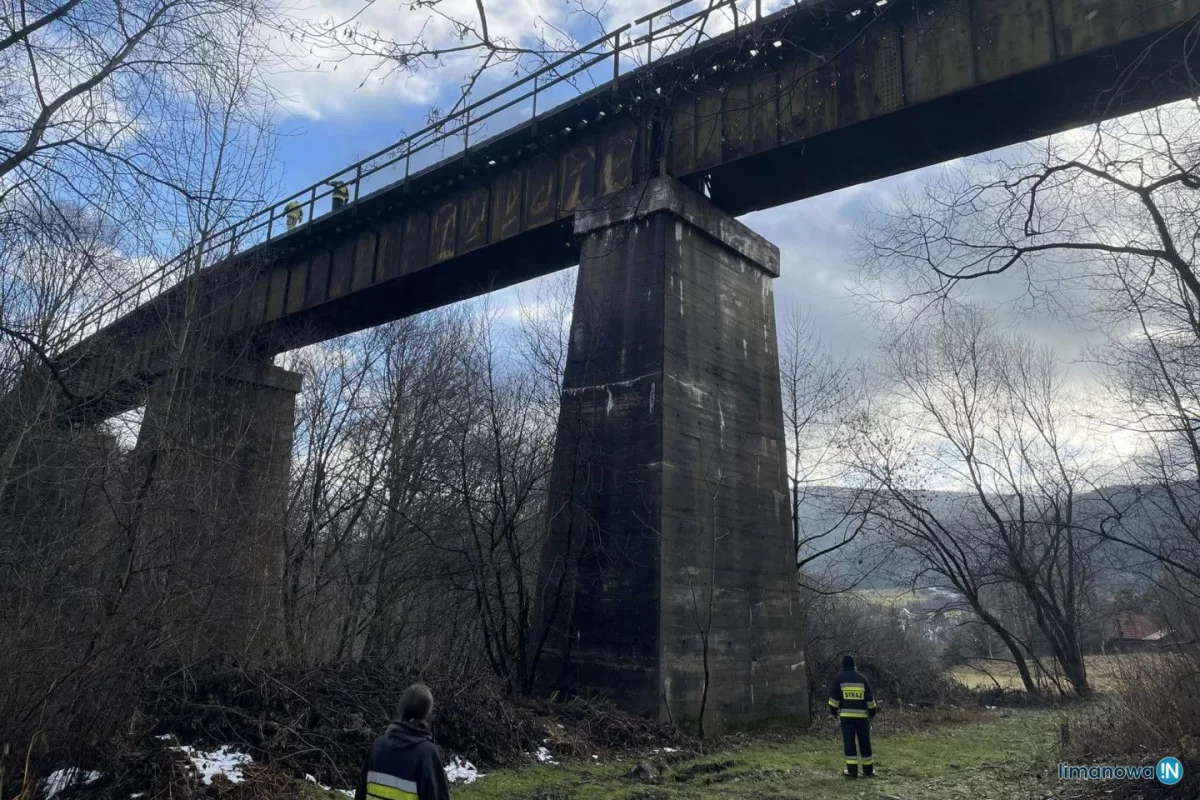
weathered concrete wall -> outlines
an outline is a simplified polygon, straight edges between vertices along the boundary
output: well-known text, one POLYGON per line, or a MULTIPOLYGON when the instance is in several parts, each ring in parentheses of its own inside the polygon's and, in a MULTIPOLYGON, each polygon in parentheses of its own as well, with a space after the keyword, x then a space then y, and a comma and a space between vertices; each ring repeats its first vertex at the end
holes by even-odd
POLYGON ((545 667, 554 679, 567 653, 569 684, 605 691, 628 709, 695 726, 704 704, 707 729, 807 713, 798 617, 793 617, 794 563, 787 523, 783 437, 772 286, 778 271, 778 249, 682 186, 665 177, 615 194, 583 210, 576 219, 583 248, 552 488, 555 500, 544 567, 544 609, 558 611, 559 633, 545 667))
POLYGON ((181 612, 180 619, 204 621, 191 636, 198 648, 217 646, 226 651, 259 652, 275 631, 284 524, 296 395, 300 388, 300 375, 266 364, 211 364, 174 370, 152 387, 134 456, 141 474, 131 505, 146 505, 144 535, 169 541, 179 551, 181 568, 164 577, 192 607, 181 612))

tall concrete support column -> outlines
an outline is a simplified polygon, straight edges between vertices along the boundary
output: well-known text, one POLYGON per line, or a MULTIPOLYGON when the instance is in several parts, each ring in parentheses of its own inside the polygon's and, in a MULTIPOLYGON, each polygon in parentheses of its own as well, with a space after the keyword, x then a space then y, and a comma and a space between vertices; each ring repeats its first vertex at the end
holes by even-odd
POLYGON ((301 387, 301 375, 268 364, 222 363, 212 360, 165 374, 152 386, 136 448, 136 462, 142 475, 138 489, 145 490, 145 540, 169 542, 177 557, 160 561, 163 585, 184 607, 178 617, 190 627, 186 634, 198 647, 262 655, 269 651, 278 632, 279 588, 284 547, 284 527, 296 395, 301 387))
POLYGON ((703 714, 706 730, 808 715, 795 592, 795 561, 788 525, 782 416, 772 284, 780 269, 777 248, 685 187, 666 177, 602 198, 577 213, 575 231, 582 239, 581 260, 553 470, 549 536, 542 564, 542 618, 553 622, 539 669, 542 683, 601 691, 631 711, 694 728, 703 714))

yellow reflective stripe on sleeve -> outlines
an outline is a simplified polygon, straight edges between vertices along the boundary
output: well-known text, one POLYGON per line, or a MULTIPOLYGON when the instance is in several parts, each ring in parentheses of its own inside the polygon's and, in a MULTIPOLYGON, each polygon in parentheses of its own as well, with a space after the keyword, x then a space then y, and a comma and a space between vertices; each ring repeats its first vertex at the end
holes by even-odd
POLYGON ((399 788, 376 783, 367 783, 367 793, 370 797, 377 798, 377 800, 418 800, 418 794, 414 791, 408 791, 399 788))
POLYGON ((875 709, 876 707, 876 702, 873 700, 869 701, 868 700, 867 707, 869 709, 875 709))
POLYGON ((836 709, 840 706, 840 702, 832 698, 827 701, 829 706, 836 709))
POLYGON ((867 710, 857 709, 840 709, 839 714, 840 718, 863 719, 869 718, 869 714, 867 710))

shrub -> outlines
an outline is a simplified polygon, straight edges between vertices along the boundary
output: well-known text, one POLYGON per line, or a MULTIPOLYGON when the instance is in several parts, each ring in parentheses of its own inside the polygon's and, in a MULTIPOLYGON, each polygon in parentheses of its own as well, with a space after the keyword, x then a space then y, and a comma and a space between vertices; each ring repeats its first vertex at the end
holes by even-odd
POLYGON ((1115 663, 1112 679, 1114 690, 1098 704, 1079 715, 1065 757, 1074 763, 1134 763, 1153 764, 1163 756, 1175 756, 1184 763, 1184 785, 1169 788, 1149 783, 1115 785, 1113 797, 1200 796, 1200 737, 1195 723, 1200 717, 1200 648, 1193 647, 1127 656, 1115 663))
POLYGON ((965 695, 961 688, 947 679, 939 663, 938 650, 916 627, 902 625, 899 613, 894 609, 871 604, 851 595, 808 597, 808 633, 805 653, 809 684, 810 706, 817 709, 823 704, 830 679, 839 669, 842 656, 848 653, 854 656, 859 669, 871 680, 876 699, 882 703, 926 705, 962 701, 965 695))

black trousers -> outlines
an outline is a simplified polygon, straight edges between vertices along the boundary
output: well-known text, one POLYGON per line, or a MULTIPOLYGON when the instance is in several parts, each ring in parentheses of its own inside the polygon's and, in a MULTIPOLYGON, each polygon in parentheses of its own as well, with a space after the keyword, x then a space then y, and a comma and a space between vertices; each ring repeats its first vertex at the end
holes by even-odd
POLYGON ((874 761, 870 741, 870 719, 841 718, 841 726, 846 764, 855 773, 858 765, 873 766, 874 761))

